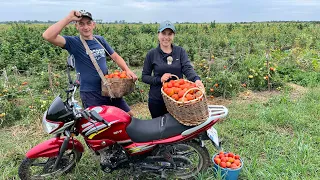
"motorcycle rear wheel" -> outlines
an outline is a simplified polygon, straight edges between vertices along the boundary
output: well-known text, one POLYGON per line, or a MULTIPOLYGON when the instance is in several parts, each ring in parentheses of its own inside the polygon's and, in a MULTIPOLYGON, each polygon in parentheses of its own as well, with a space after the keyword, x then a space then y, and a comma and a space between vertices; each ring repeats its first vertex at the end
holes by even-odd
POLYGON ((65 174, 72 171, 76 164, 80 159, 82 155, 82 153, 74 149, 75 150, 67 150, 63 155, 55 171, 52 169, 54 165, 55 161, 57 157, 49 157, 51 158, 43 157, 35 158, 31 159, 26 157, 20 165, 18 172, 20 179, 24 180, 43 179, 46 177, 56 177, 60 175, 65 174))
POLYGON ((179 179, 189 179, 194 177, 200 172, 206 170, 210 165, 210 156, 208 151, 206 147, 201 147, 198 143, 192 142, 181 142, 183 143, 178 143, 174 145, 173 146, 174 151, 172 152, 172 156, 174 161, 176 165, 176 169, 167 170, 166 173, 171 177, 179 179))

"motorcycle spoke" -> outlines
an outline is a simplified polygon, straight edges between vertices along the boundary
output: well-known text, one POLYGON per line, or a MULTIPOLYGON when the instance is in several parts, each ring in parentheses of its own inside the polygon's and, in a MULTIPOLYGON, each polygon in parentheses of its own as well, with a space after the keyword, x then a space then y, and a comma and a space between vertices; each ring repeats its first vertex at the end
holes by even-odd
POLYGON ((175 153, 178 155, 185 156, 189 156, 196 152, 195 150, 191 150, 189 151, 179 152, 175 153))
POLYGON ((39 163, 41 162, 37 163, 32 163, 31 166, 35 166, 44 167, 45 166, 47 162, 39 163))

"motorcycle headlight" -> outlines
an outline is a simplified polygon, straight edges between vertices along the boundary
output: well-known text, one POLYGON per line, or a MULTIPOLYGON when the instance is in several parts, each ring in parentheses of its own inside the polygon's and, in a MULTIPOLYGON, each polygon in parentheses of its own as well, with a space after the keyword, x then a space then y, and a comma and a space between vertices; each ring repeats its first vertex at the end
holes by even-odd
POLYGON ((46 118, 46 112, 45 112, 42 119, 42 124, 44 131, 50 134, 56 130, 60 127, 61 123, 57 122, 49 122, 46 118))

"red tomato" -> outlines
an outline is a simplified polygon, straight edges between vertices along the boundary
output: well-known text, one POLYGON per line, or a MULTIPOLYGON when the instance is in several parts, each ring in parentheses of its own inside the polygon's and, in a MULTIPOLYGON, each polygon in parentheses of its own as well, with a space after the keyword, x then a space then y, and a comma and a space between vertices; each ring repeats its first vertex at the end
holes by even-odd
POLYGON ((229 160, 225 157, 222 157, 221 160, 223 162, 227 162, 229 160))
POLYGON ((221 162, 221 159, 219 158, 215 158, 214 161, 218 166, 221 162))
POLYGON ((239 166, 241 161, 239 159, 235 159, 237 160, 234 160, 234 165, 235 163, 238 167, 239 166))
POLYGON ((226 162, 221 162, 220 165, 220 167, 225 168, 226 168, 226 162))
POLYGON ((234 163, 232 163, 230 167, 232 169, 237 169, 239 167, 234 163))

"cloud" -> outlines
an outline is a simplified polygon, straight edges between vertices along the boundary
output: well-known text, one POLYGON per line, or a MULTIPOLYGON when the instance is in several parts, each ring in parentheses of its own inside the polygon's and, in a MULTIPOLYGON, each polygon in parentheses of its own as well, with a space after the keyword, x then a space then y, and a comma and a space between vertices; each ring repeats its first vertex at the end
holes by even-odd
POLYGON ((313 20, 317 19, 320 8, 320 1, 316 0, 238 0, 116 0, 50 0, 0 0, 1 7, 0 16, 0 21, 17 20, 58 20, 64 17, 73 9, 79 10, 84 9, 91 12, 96 19, 101 19, 108 22, 118 20, 124 20, 128 22, 158 22, 164 20, 170 20, 174 22, 210 22, 216 20, 216 22, 254 21, 277 20, 313 20))
POLYGON ((127 4, 129 6, 140 8, 156 9, 161 8, 170 8, 168 9, 177 8, 194 8, 209 7, 213 8, 218 5, 227 4, 233 2, 230 0, 201 0, 203 1, 195 0, 186 0, 188 1, 182 0, 175 0, 177 1, 169 0, 161 0, 145 1, 147 0, 142 1, 136 0, 138 1, 128 1, 127 4))
POLYGON ((289 7, 298 6, 305 6, 320 7, 320 1, 316 0, 271 0, 269 1, 271 5, 278 6, 285 6, 283 7, 287 6, 289 7))

